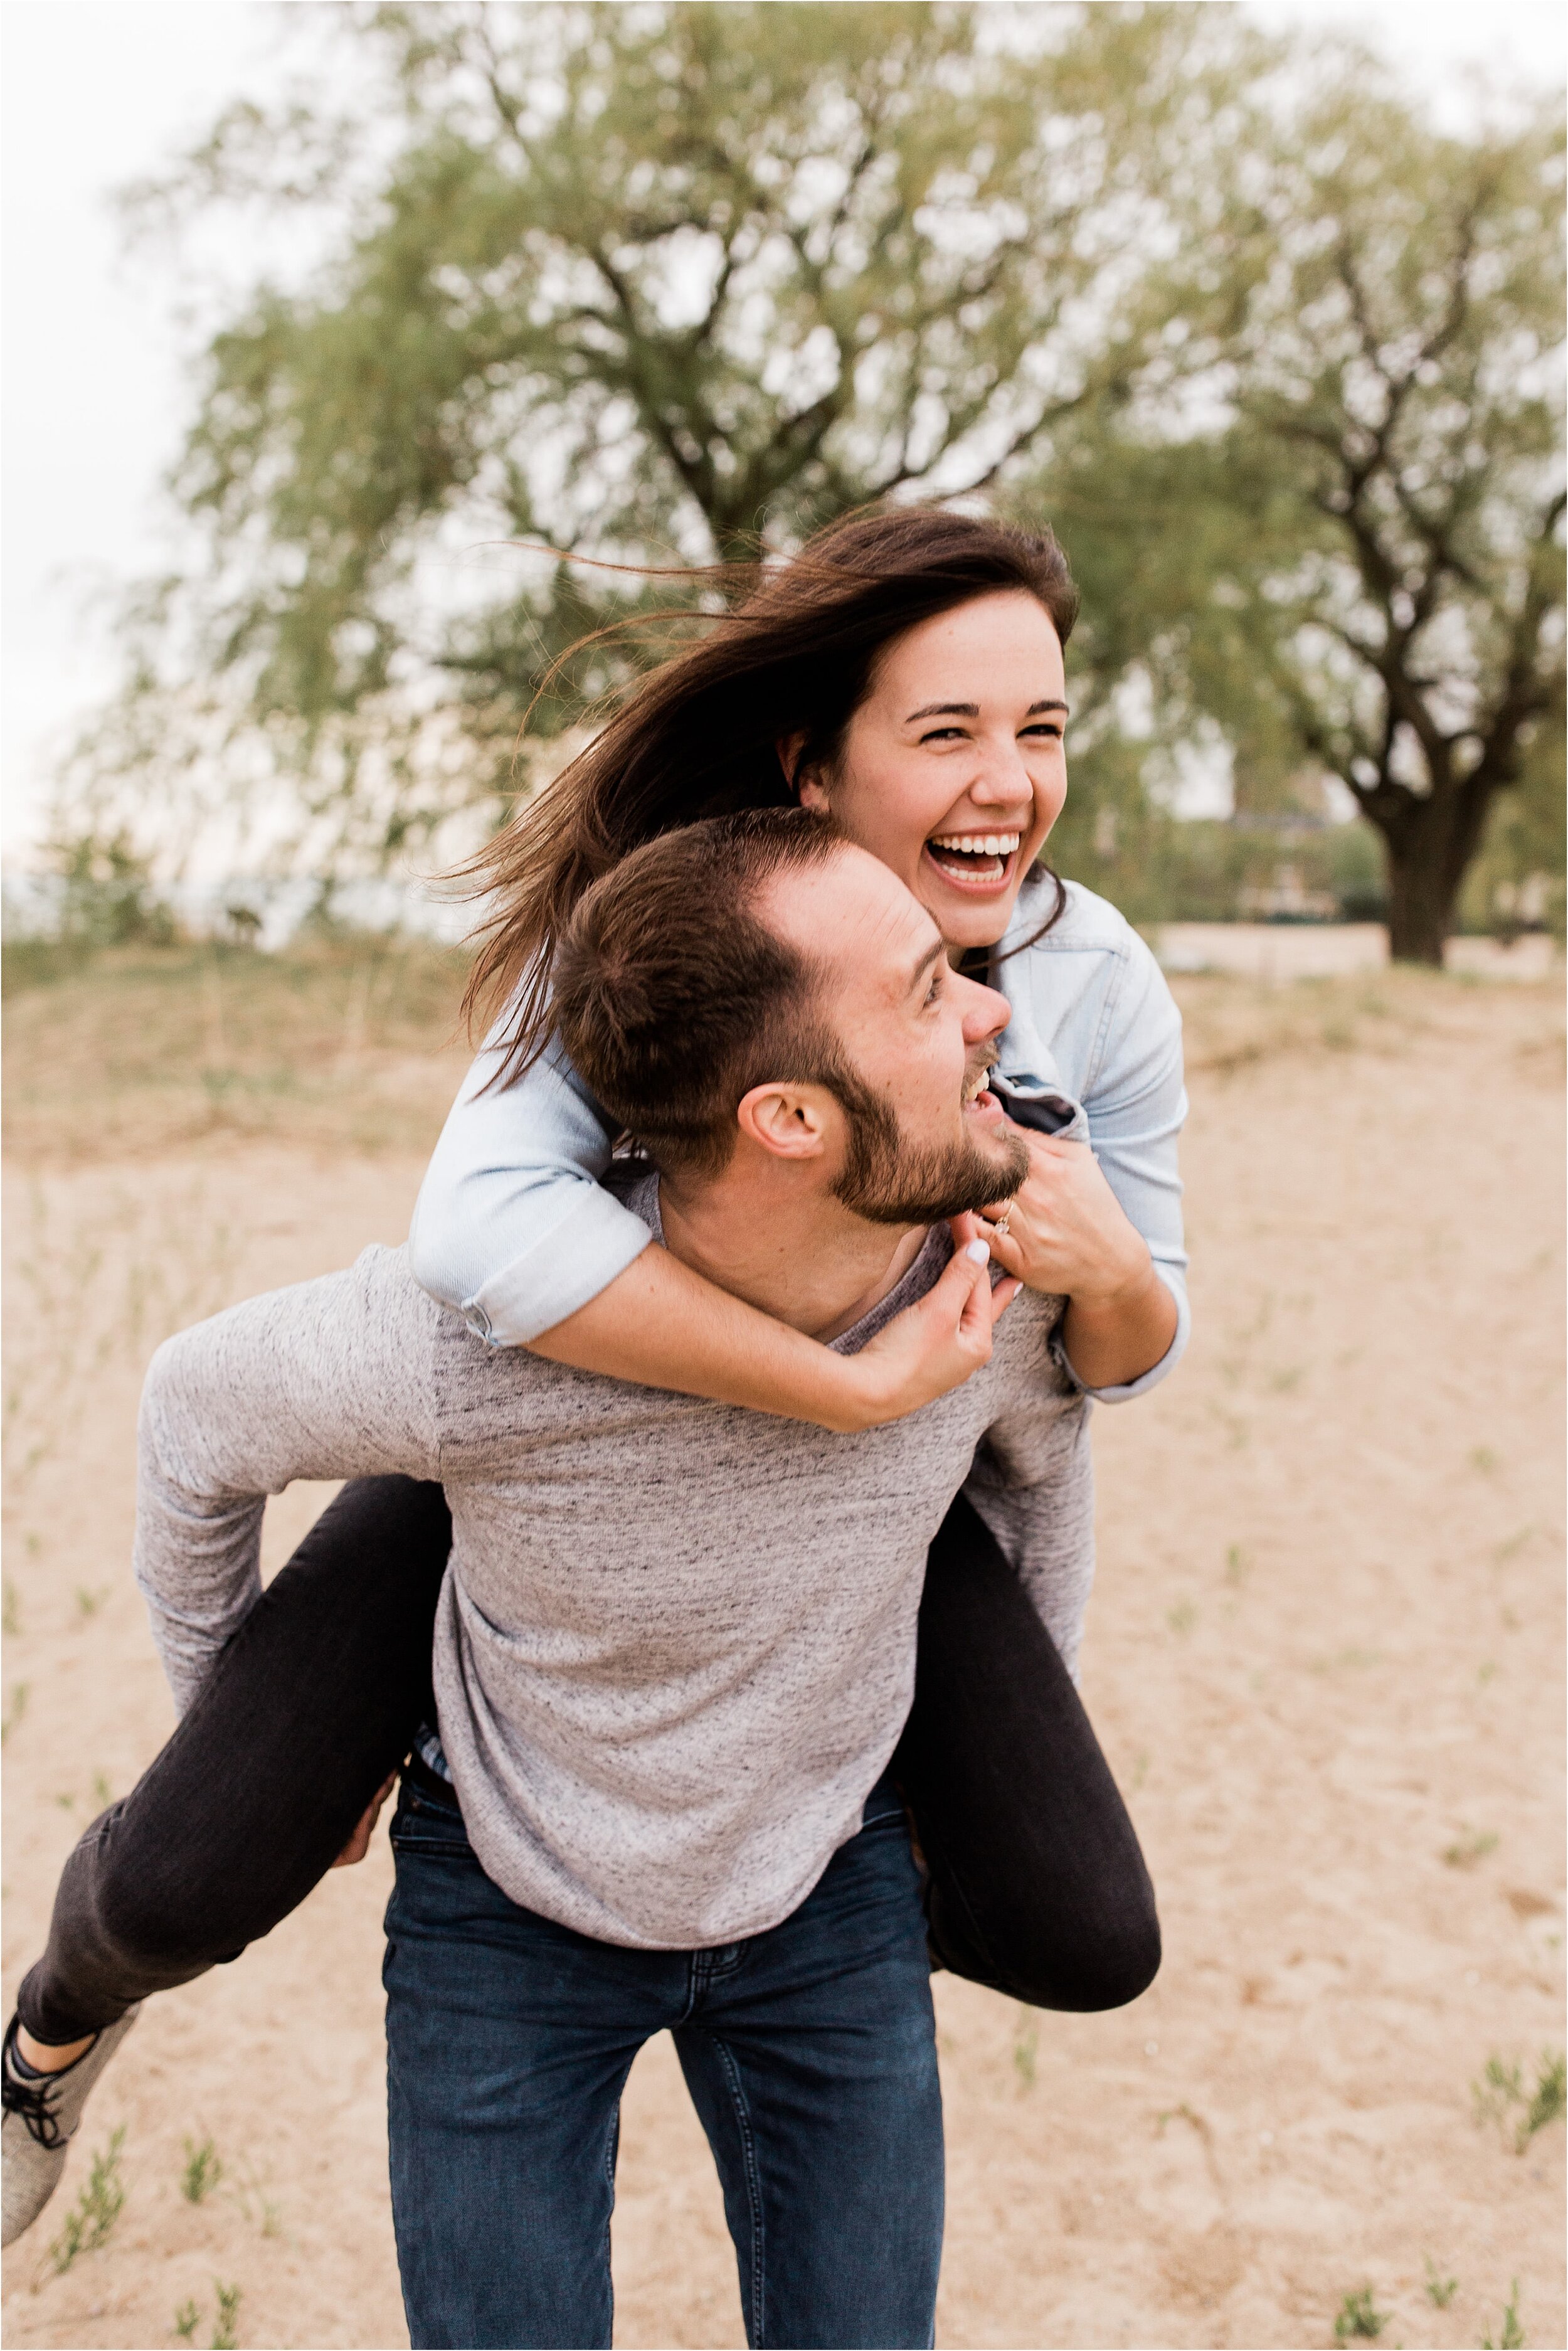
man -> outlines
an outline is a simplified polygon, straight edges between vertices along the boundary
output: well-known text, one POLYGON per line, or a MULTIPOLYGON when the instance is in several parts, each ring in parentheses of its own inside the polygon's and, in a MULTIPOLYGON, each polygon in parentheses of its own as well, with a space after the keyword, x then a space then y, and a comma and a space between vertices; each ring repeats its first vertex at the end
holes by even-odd
POLYGON ((1027 1293, 995 1330, 988 1278, 940 1223, 1015 1190, 1027 1149, 983 1087, 1006 1002, 950 969, 932 920, 885 867, 796 810, 699 825, 644 847, 597 884, 573 920, 555 977, 562 1040, 592 1092, 644 1143, 653 1164, 625 1170, 623 1196, 669 1249, 726 1287, 838 1346, 858 1346, 924 1293, 981 1368, 911 1419, 848 1437, 487 1349, 414 1285, 402 1251, 371 1249, 349 1271, 251 1301, 169 1342, 153 1361, 143 1406, 137 1566, 177 1697, 193 1691, 255 1592, 263 1497, 293 1480, 401 1470, 444 1482, 454 1529, 434 1667, 440 1724, 403 1780, 386 1959, 392 2203, 413 2344, 584 2345, 610 2342, 609 2229, 619 2095, 638 2046, 668 2026, 720 2168, 753 2344, 929 2344, 943 2208, 940 2108, 919 1885, 898 1798, 883 1775, 909 1708, 925 1550, 981 1447, 971 1491, 1071 1663, 1090 1573, 1085 1410, 1048 1344, 1061 1302, 1027 1293))

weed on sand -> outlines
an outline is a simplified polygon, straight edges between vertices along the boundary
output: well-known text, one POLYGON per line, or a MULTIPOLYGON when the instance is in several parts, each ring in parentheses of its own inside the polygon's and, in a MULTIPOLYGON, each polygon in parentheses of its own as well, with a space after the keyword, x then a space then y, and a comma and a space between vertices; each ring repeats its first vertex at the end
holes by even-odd
POLYGON ((209 2351, 235 2351, 238 2344, 238 2309, 243 2297, 239 2285, 214 2280, 216 2312, 214 2331, 210 2338, 209 2351))
POLYGON ((188 2137, 184 2141, 186 2158, 181 2182, 181 2192, 186 2201, 199 2205, 210 2195, 223 2177, 224 2165, 210 2137, 198 2143, 188 2137))
POLYGON ((1504 2306, 1501 2325, 1495 2343, 1490 2335, 1482 2338, 1481 2351, 1525 2351, 1527 2340, 1520 2321, 1518 2307, 1520 2297, 1519 2281, 1516 2277, 1511 2283, 1510 2296, 1504 2306))
POLYGON ((1456 1840, 1443 1850, 1441 1857, 1447 1866, 1460 1869, 1471 1869, 1497 1848, 1499 1838, 1495 1832, 1479 1832, 1465 1828, 1456 1840))
POLYGON ((125 2188, 119 2172, 125 2131, 122 2126, 115 2130, 107 2145, 94 2156, 88 2181, 68 2215, 60 2233, 49 2245, 49 2257, 57 2274, 67 2272, 80 2254, 97 2250, 108 2240, 125 2201, 125 2188))
POLYGON ((1375 2340, 1380 2337, 1389 2322, 1389 2314, 1375 2308, 1373 2290, 1369 2285, 1345 2293, 1333 2322, 1333 2333, 1336 2343, 1343 2344, 1361 2340, 1375 2340))
POLYGON ((1459 2281, 1456 2276, 1443 2276, 1429 2256, 1425 2259, 1426 2275, 1425 2291, 1428 2301, 1437 2309, 1447 2308, 1458 2292, 1459 2281))
POLYGON ((1563 2118, 1568 2105, 1568 2060, 1563 2052, 1546 2050, 1539 2059, 1534 2084, 1527 2087, 1522 2065, 1517 2061, 1507 2061, 1495 2053, 1489 2058, 1481 2076, 1472 2084, 1472 2098, 1477 2124, 1494 2125, 1507 2135, 1511 2128, 1516 2153, 1522 2155, 1538 2132, 1563 2118))

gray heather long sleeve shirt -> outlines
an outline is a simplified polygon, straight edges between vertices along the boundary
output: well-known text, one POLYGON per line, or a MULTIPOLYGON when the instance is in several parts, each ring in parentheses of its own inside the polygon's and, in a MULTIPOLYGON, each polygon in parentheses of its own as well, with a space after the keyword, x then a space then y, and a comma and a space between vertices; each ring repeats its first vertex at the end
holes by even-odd
MULTIPOLYGON (((1062 1301, 1023 1293, 999 1324, 990 1363, 951 1394, 895 1424, 852 1436, 570 1370, 521 1351, 493 1351, 418 1287, 402 1251, 373 1248, 347 1270, 244 1302, 165 1343, 150 1366, 141 1417, 136 1571, 177 1703, 186 1705, 256 1595, 264 1498, 293 1481, 399 1471, 444 1482, 453 1515, 453 1553, 438 1608, 434 1660, 440 1733, 472 1843, 487 1874, 517 1902, 591 1937, 632 1948, 699 1949, 754 1936, 790 1915, 858 1824, 864 1799, 890 1758, 912 1699, 917 1616, 926 1549, 962 1486, 1007 1552, 1071 1667, 1092 1571, 1088 1408, 1048 1346, 1062 1301)), ((893 1292, 835 1345, 853 1351, 937 1280, 952 1244, 939 1227, 893 1292)), ((627 1197, 658 1234, 657 1181, 648 1176, 627 1197)))

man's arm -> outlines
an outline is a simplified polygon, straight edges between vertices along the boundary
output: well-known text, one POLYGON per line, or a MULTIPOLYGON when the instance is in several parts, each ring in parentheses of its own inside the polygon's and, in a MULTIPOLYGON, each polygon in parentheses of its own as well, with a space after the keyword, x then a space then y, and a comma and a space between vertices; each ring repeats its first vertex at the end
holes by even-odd
POLYGON ((402 1252, 376 1249, 342 1272, 248 1301, 165 1342, 149 1365, 140 1416, 135 1574, 149 1604, 153 1636, 182 1713, 259 1593, 259 1549, 265 1499, 298 1479, 326 1479, 398 1471, 436 1479, 441 1466, 430 1370, 432 1332, 440 1310, 414 1285, 402 1252))

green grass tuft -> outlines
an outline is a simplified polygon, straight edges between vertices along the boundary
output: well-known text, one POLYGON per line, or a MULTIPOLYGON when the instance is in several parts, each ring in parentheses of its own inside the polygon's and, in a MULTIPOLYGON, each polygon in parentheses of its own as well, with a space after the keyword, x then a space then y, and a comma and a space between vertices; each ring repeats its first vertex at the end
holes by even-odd
POLYGON ((237 2283, 225 2284, 214 2278, 214 2290, 217 2305, 216 2318, 208 2351, 235 2351, 238 2343, 237 2319, 242 2293, 237 2283))
POLYGON ((1521 2065, 1491 2053, 1480 2077, 1472 2084, 1472 2096, 1477 2125, 1494 2124, 1505 2133, 1511 2123, 1515 2151, 1521 2155, 1536 2134, 1563 2117, 1568 2103, 1568 2059, 1563 2051, 1545 2050, 1541 2055, 1534 2085, 1527 2090, 1521 2065))
POLYGON ((1333 2322, 1333 2332, 1336 2343, 1343 2344, 1354 2340, 1376 2340, 1389 2322, 1389 2314, 1376 2310, 1372 2287, 1368 2285, 1345 2294, 1333 2322))
POLYGON ((1458 2288, 1458 2280, 1452 2276, 1443 2277, 1428 2255, 1425 2262, 1427 2275, 1425 2290, 1428 2300, 1438 2309, 1447 2308, 1453 2299, 1458 2288))
POLYGON ((116 2129, 106 2147, 94 2156, 88 2181, 67 2218, 59 2236, 49 2245, 49 2256, 57 2273, 65 2273, 81 2253, 95 2251, 104 2243, 112 2230, 125 2200, 125 2189, 119 2172, 125 2131, 123 2126, 116 2129))
POLYGON ((201 2204, 217 2185, 223 2175, 224 2167, 210 2136, 199 2144, 188 2137, 184 2141, 186 2159, 181 2184, 181 2191, 185 2199, 193 2204, 201 2204))
POLYGON ((1511 2280, 1511 2295, 1505 2305, 1500 2331, 1495 2344, 1490 2335, 1483 2338, 1481 2351, 1525 2351, 1527 2339, 1522 2330, 1518 2314, 1519 2280, 1511 2280))
POLYGON ((1540 2062, 1537 2082, 1518 2131, 1521 2150, 1538 2131, 1563 2117, 1568 2099, 1568 2058, 1563 2052, 1544 2052, 1540 2062))
POLYGON ((1038 2050, 1038 2025, 1034 2011, 1020 2003, 1018 2013, 1012 2048, 1012 2063, 1021 2087, 1026 2090, 1032 2087, 1036 2079, 1038 2050))
POLYGON ((1472 1831, 1467 1827, 1454 1842, 1443 1850, 1441 1857, 1446 1865, 1459 1869, 1471 1869, 1495 1850, 1499 1843, 1497 1833, 1472 1831))

